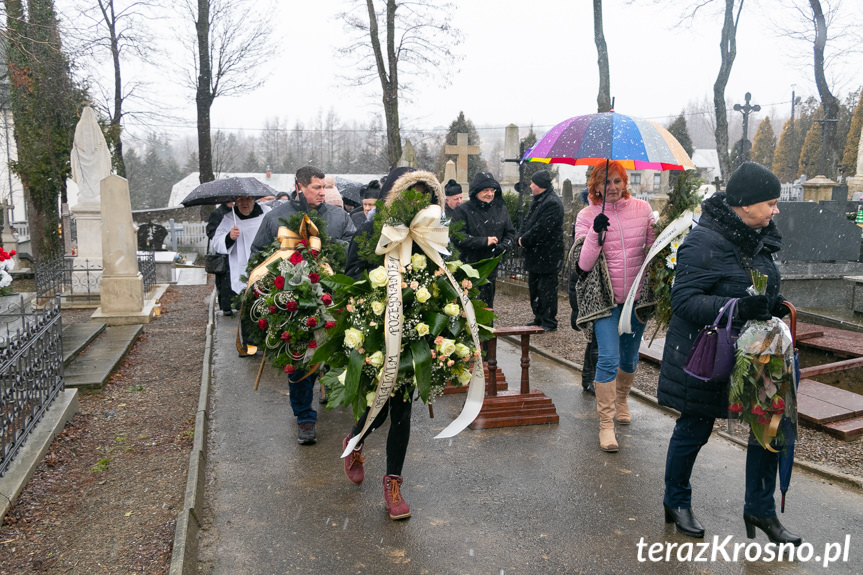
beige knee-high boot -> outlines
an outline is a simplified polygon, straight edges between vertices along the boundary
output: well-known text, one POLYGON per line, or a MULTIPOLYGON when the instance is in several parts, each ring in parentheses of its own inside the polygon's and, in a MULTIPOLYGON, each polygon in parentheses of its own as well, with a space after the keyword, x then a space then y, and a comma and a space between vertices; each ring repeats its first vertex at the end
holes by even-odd
POLYGON ((601 449, 608 452, 615 452, 619 450, 614 431, 614 420, 616 388, 616 382, 613 380, 609 382, 595 382, 595 390, 597 405, 597 409, 600 421, 599 440, 601 449))
POLYGON ((631 424, 631 415, 628 408, 628 397, 634 380, 635 372, 629 373, 619 370, 618 371, 615 382, 616 386, 616 400, 615 402, 616 414, 615 418, 618 424, 627 425, 631 424))

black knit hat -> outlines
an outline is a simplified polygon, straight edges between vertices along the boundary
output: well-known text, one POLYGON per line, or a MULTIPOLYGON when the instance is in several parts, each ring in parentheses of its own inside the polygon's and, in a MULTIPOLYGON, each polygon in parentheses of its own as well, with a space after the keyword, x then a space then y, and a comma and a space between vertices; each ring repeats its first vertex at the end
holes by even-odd
POLYGON ((754 162, 745 162, 735 170, 729 178, 726 188, 726 203, 730 206, 746 206, 779 198, 781 190, 781 183, 777 176, 764 166, 754 162))
POLYGON ((445 186, 445 196, 451 196, 462 195, 463 191, 462 186, 453 179, 450 179, 445 186))
POLYGON ((479 191, 489 188, 493 188, 496 192, 500 190, 500 185, 490 172, 478 172, 474 177, 470 185, 469 193, 472 198, 479 191))
POLYGON ((547 170, 543 169, 533 174, 530 180, 540 188, 545 189, 550 188, 552 183, 552 177, 551 173, 547 170))

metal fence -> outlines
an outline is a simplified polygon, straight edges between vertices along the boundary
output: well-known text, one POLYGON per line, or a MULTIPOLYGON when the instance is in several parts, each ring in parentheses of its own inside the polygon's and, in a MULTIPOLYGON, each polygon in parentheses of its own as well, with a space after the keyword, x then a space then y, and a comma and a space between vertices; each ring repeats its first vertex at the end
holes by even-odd
POLYGON ((3 417, 0 432, 0 477, 6 472, 18 451, 52 403, 64 389, 62 341, 62 327, 59 296, 40 306, 26 301, 20 295, 16 302, 6 305, 0 305, 0 413, 3 417))
MULTIPOLYGON (((523 248, 517 246, 505 254, 500 263, 498 270, 498 276, 507 280, 511 280, 527 282, 528 274, 525 270, 524 265, 524 257, 523 248)), ((558 275, 559 290, 563 291, 567 291, 571 268, 568 256, 573 240, 565 234, 564 237, 564 260, 563 265, 558 275)))
POLYGON ((137 255, 138 268, 143 278, 143 285, 144 293, 147 295, 156 283, 155 253, 152 251, 148 252, 138 252, 137 255))

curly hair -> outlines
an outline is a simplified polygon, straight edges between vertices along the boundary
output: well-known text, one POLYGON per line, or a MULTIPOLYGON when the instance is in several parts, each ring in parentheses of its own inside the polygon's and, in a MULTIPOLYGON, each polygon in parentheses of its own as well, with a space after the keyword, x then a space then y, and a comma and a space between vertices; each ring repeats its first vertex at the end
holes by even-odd
MULTIPOLYGON (((589 190, 588 195, 589 201, 593 204, 600 204, 602 201, 602 191, 604 190, 606 173, 606 165, 603 163, 594 168, 589 177, 588 182, 588 186, 589 190)), ((621 198, 625 199, 631 196, 628 186, 629 178, 626 170, 620 162, 612 161, 608 165, 608 170, 610 177, 615 174, 619 175, 623 181, 624 189, 621 198)))

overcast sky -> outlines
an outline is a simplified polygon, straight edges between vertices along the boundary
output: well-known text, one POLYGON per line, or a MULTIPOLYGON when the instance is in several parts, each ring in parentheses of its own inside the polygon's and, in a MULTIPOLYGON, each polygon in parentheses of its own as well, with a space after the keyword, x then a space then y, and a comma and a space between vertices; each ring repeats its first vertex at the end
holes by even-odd
MULTIPOLYGON (((463 31, 464 43, 457 49, 463 56, 445 89, 434 78, 413 78, 413 101, 400 103, 402 125, 425 130, 448 125, 461 110, 477 125, 504 126, 511 123, 526 127, 532 124, 541 131, 571 116, 595 112, 598 77, 593 31, 592 3, 586 0, 459 0, 451 22, 463 31)), ((686 27, 675 27, 680 16, 669 0, 657 4, 643 0, 636 7, 623 0, 604 0, 604 29, 610 55, 611 89, 617 111, 667 124, 690 102, 710 99, 719 66, 720 2, 686 27)), ((344 26, 335 16, 345 6, 343 1, 278 1, 272 15, 282 47, 279 57, 264 68, 268 82, 254 93, 237 98, 218 98, 212 109, 213 129, 260 129, 267 118, 285 117, 291 125, 298 119, 308 124, 317 113, 333 107, 341 119, 366 121, 371 113, 383 114, 377 83, 368 96, 337 78, 345 70, 334 50, 343 43, 344 26)), ((812 69, 812 46, 776 36, 775 23, 799 24, 750 0, 746 2, 737 37, 737 55, 725 96, 742 104, 745 92, 752 92, 752 102, 762 105, 762 115, 752 118, 756 125, 765 114, 788 116, 793 85, 799 97, 817 96, 812 69)), ((844 62, 835 61, 828 72, 835 94, 842 98, 863 84, 863 68, 860 53, 844 62)), ((845 20, 863 28, 863 1, 845 0, 845 20)), ((178 110, 192 126, 195 119, 194 94, 187 90, 178 110)), ((162 79, 165 93, 181 91, 162 79)), ((775 7, 778 0, 760 2, 775 7)), ((683 0, 674 2, 678 6, 690 4, 683 0)))

